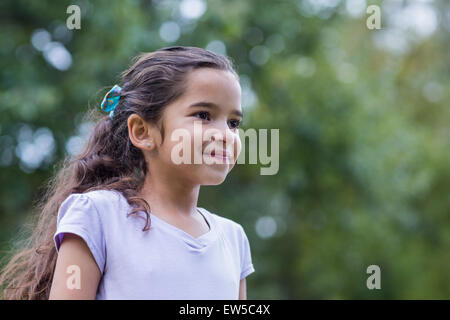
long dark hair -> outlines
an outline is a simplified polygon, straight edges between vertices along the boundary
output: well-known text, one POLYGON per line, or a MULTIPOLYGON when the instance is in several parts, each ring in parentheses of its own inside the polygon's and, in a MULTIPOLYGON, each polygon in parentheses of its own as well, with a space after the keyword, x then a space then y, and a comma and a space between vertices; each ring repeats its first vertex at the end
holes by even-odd
MULTIPOLYGON (((186 87, 185 83, 186 75, 192 70, 204 67, 230 71, 239 78, 233 67, 231 58, 196 47, 174 46, 147 53, 143 53, 133 59, 131 67, 123 72, 120 99, 112 118, 99 111, 97 106, 89 111, 86 118, 96 124, 84 149, 77 156, 68 156, 58 164, 56 173, 45 186, 44 195, 35 205, 39 214, 31 224, 32 229, 31 236, 25 240, 23 247, 12 251, 12 257, 0 272, 0 286, 3 290, 3 299, 22 299, 39 300, 48 299, 56 263, 57 254, 52 237, 56 231, 57 213, 62 202, 72 193, 83 193, 99 189, 116 190, 122 193, 133 209, 129 214, 141 211, 146 212, 146 222, 142 231, 148 231, 150 220, 150 207, 146 201, 137 195, 143 185, 148 169, 143 153, 131 143, 128 134, 127 118, 132 114, 138 114, 147 122, 157 124, 166 106, 184 93, 186 87)), ((161 126, 162 135, 164 139, 164 128, 161 126)))

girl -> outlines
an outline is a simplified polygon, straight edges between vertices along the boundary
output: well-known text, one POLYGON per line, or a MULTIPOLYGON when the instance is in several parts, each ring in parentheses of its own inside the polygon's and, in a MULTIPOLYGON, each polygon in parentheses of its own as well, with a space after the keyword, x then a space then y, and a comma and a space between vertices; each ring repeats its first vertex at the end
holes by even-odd
POLYGON ((122 87, 116 86, 106 95, 101 107, 111 115, 102 117, 95 127, 84 151, 74 159, 67 160, 52 183, 47 199, 39 205, 42 212, 28 247, 14 256, 4 269, 0 278, 0 285, 4 285, 3 299, 246 299, 245 277, 254 271, 248 239, 240 224, 197 206, 200 185, 220 185, 234 165, 241 149, 238 128, 242 117, 239 78, 228 58, 200 48, 175 46, 139 55, 131 67, 122 74, 122 87), (193 139, 183 139, 182 149, 175 138, 180 130, 193 139), (178 163, 173 160, 181 155, 185 161, 178 163), (193 159, 200 156, 204 161, 199 162, 193 159))

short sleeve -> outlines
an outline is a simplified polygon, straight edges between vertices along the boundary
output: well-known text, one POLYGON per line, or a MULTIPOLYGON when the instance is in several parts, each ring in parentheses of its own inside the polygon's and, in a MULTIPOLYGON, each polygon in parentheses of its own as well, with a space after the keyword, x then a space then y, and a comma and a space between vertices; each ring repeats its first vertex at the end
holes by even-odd
POLYGON ((241 267, 240 280, 244 278, 255 271, 252 261, 251 255, 251 251, 249 241, 243 228, 240 224, 239 226, 239 230, 240 236, 239 235, 240 243, 241 267))
POLYGON ((86 194, 74 193, 69 196, 64 200, 59 209, 57 219, 57 227, 54 236, 54 241, 55 247, 58 253, 65 233, 72 233, 77 235, 85 241, 96 261, 96 262, 102 274, 104 270, 106 253, 105 252, 105 244, 103 230, 100 216, 93 202, 86 194))

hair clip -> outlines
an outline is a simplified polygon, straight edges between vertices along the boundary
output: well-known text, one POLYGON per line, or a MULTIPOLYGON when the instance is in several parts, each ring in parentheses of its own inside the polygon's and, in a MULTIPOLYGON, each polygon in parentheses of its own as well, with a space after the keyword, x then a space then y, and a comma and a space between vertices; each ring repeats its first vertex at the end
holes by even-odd
POLYGON ((105 96, 101 104, 101 109, 107 112, 111 111, 110 112, 110 116, 112 119, 114 112, 114 110, 118 104, 120 99, 120 93, 122 89, 119 85, 115 85, 114 86, 105 96))

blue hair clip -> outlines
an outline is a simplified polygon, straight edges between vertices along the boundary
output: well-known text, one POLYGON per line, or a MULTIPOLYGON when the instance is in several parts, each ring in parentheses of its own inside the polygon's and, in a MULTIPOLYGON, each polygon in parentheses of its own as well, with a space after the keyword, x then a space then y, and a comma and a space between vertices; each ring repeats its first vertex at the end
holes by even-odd
POLYGON ((110 117, 112 118, 114 113, 114 109, 115 109, 119 102, 120 98, 121 87, 117 85, 114 85, 114 86, 105 96, 101 104, 101 109, 107 112, 110 112, 110 117))

